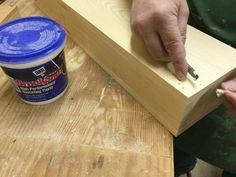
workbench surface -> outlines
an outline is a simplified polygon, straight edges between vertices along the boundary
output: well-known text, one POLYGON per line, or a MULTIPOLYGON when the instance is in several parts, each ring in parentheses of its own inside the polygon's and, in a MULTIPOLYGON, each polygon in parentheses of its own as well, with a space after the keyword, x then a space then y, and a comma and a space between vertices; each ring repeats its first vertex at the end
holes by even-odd
MULTIPOLYGON (((77 46, 68 37, 65 51, 69 76, 69 88, 63 97, 53 103, 41 106, 34 106, 26 104, 21 101, 5 75, 0 71, 0 176, 7 177, 23 177, 27 176, 37 177, 46 176, 50 177, 54 176, 103 177, 172 177, 173 173, 172 135, 151 115, 118 84, 97 65, 81 48, 77 46)), ((3 3, 6 5, 17 5, 21 16, 38 15, 43 15, 35 5, 33 0, 8 0, 3 3)))

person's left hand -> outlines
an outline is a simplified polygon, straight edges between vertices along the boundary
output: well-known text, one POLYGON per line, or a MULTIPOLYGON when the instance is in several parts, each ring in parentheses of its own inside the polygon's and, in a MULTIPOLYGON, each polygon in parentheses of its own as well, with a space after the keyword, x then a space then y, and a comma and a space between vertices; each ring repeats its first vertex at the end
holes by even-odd
POLYGON ((225 96, 223 97, 223 101, 226 107, 235 115, 236 115, 236 78, 233 79, 222 83, 221 86, 225 92, 225 96))

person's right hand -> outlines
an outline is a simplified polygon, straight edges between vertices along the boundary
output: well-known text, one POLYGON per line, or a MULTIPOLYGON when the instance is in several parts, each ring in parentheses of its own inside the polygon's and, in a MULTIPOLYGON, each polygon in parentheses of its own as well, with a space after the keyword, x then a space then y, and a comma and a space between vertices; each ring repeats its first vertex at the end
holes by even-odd
POLYGON ((221 86, 223 89, 225 93, 224 98, 223 96, 223 101, 226 107, 236 116, 236 78, 233 79, 222 83, 221 86))
POLYGON ((182 81, 186 77, 188 68, 187 62, 185 58, 186 56, 184 44, 185 43, 187 22, 189 13, 188 6, 186 0, 133 0, 131 12, 131 24, 133 31, 139 35, 143 39, 144 43, 152 58, 160 61, 164 61, 173 62, 177 78, 182 81))

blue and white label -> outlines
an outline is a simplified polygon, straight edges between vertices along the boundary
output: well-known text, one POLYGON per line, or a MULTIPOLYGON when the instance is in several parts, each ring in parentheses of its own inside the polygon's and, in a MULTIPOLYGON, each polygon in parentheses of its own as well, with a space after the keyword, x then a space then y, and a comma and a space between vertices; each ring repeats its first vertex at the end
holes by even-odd
POLYGON ((20 97, 25 101, 34 103, 41 102, 45 102, 54 98, 64 92, 68 84, 68 78, 67 74, 65 61, 64 52, 62 51, 59 55, 52 60, 42 65, 36 67, 24 69, 13 69, 2 67, 5 73, 7 74, 20 97))

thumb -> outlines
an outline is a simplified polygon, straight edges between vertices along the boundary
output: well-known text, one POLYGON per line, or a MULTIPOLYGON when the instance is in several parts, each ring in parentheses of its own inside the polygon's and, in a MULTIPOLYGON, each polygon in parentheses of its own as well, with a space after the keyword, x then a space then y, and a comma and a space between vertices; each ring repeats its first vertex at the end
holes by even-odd
POLYGON ((226 99, 230 102, 233 107, 236 108, 236 93, 231 91, 227 90, 225 94, 226 99))

